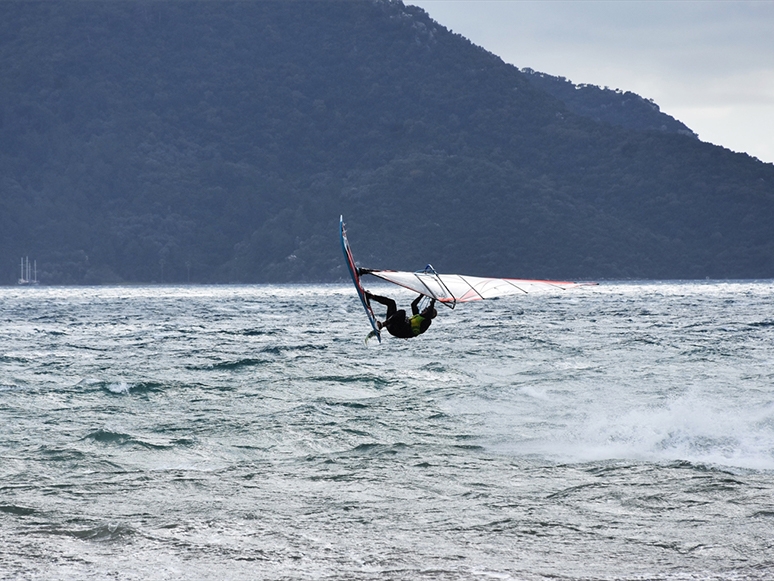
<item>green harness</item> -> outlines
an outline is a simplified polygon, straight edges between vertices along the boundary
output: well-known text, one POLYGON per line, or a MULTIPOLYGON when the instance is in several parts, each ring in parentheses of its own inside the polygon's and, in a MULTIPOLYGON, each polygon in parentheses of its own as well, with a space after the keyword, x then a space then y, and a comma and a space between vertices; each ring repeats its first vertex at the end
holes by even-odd
POLYGON ((415 337, 422 333, 421 325, 425 319, 422 315, 418 314, 411 317, 409 321, 411 325, 412 332, 415 337))

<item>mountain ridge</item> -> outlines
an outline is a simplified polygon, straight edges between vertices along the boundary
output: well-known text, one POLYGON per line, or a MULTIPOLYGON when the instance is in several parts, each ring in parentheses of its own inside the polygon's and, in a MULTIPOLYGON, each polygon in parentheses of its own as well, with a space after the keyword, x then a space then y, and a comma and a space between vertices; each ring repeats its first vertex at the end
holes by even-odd
POLYGON ((698 135, 683 123, 671 116, 662 112, 655 102, 630 91, 605 88, 589 84, 576 84, 563 77, 549 75, 527 67, 521 69, 533 84, 560 100, 574 113, 598 121, 638 130, 656 130, 690 136, 698 139, 698 135))
POLYGON ((336 234, 338 216, 345 214, 356 258, 366 266, 410 270, 431 262, 441 271, 529 278, 774 278, 774 166, 698 141, 689 129, 633 94, 571 88, 569 81, 517 69, 432 20, 423 10, 394 1, 312 2, 95 2, 6 2, 0 5, 0 74, 6 81, 0 96, 0 282, 15 283, 19 255, 37 259, 41 282, 64 284, 132 282, 289 282, 345 280, 336 234), (641 112, 627 117, 621 99, 629 99, 641 112), (569 90, 586 101, 557 98, 569 90))

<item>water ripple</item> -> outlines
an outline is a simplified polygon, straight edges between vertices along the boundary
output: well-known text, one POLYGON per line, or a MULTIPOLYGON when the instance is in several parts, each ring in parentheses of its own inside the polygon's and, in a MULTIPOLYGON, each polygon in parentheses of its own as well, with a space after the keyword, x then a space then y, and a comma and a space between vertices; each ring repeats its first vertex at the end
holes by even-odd
MULTIPOLYGON (((387 337, 381 345, 363 343, 369 328, 351 286, 120 287, 0 289, 0 317, 5 321, 0 356, 0 547, 0 578, 99 579, 112 575, 130 579, 334 579, 511 579, 521 581, 764 580, 774 576, 769 540, 774 516, 774 442, 772 282, 709 282, 695 283, 609 283, 559 295, 525 296, 443 310, 427 334, 408 342, 387 337)), ((411 294, 384 288, 407 306, 411 294)))

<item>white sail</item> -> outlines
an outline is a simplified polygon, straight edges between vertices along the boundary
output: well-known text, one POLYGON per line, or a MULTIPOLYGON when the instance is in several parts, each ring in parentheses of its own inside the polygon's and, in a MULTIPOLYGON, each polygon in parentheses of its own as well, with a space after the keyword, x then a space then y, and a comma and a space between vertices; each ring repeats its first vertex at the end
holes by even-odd
POLYGON ((363 272, 427 296, 452 307, 456 304, 517 294, 523 294, 551 290, 562 290, 597 283, 585 283, 558 281, 476 277, 454 274, 439 274, 430 268, 423 271, 411 272, 384 270, 364 270, 363 272))

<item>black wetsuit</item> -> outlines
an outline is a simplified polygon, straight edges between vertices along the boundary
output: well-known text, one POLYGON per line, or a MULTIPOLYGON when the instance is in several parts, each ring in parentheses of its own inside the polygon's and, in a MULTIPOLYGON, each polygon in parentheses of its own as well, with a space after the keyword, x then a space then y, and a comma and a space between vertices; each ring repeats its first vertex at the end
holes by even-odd
POLYGON ((431 304, 420 313, 417 307, 423 295, 419 295, 411 304, 412 312, 412 317, 408 317, 405 310, 401 309, 399 310, 394 300, 389 298, 368 293, 368 298, 388 307, 385 321, 383 327, 387 329, 390 334, 399 338, 412 338, 426 331, 429 327, 432 321, 431 314, 435 303, 435 299, 431 299, 431 304))

